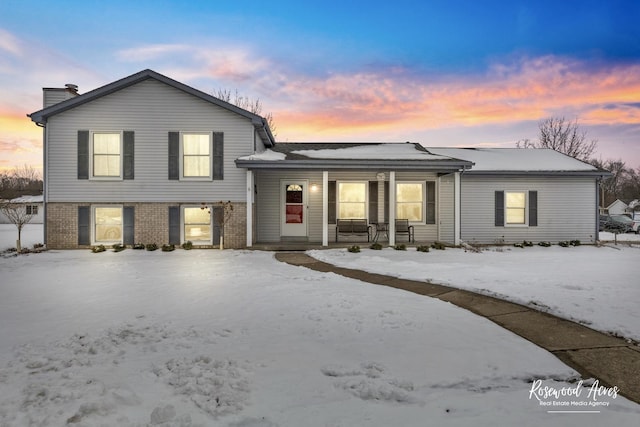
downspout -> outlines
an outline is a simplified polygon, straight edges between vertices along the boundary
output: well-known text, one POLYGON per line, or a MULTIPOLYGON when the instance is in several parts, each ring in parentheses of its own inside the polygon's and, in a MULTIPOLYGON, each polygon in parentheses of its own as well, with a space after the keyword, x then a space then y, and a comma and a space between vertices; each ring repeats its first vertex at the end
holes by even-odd
POLYGON ((604 177, 600 176, 596 179, 596 184, 595 188, 596 192, 596 212, 595 219, 596 217, 595 228, 595 240, 597 243, 600 239, 599 238, 599 233, 600 211, 600 202, 601 204, 600 196, 600 192, 601 182, 603 178, 604 177))
POLYGON ((48 127, 43 123, 37 123, 36 121, 36 125, 43 128, 43 167, 42 171, 43 187, 43 243, 47 249, 48 248, 47 235, 47 219, 48 215, 47 210, 47 193, 48 195, 47 187, 48 183, 47 174, 47 169, 48 131, 48 127))

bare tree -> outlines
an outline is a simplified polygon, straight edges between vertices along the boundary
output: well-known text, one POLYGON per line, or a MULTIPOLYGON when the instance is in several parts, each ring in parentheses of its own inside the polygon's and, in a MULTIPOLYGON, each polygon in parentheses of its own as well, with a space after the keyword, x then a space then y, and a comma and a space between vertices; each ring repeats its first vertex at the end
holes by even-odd
POLYGON ((25 204, 11 201, 0 201, 0 211, 6 216, 9 221, 17 227, 18 233, 18 238, 16 242, 16 248, 18 253, 22 252, 21 243, 21 232, 25 225, 30 222, 34 215, 32 210, 29 212, 25 204))
POLYGON ((263 106, 261 101, 258 97, 254 100, 249 97, 240 95, 237 88, 233 94, 230 90, 220 88, 213 96, 224 101, 251 112, 252 113, 265 118, 270 129, 274 137, 277 135, 275 122, 272 113, 268 113, 262 114, 263 106))
POLYGON ((232 216, 233 210, 233 205, 231 201, 220 201, 214 204, 213 216, 220 229, 220 239, 219 246, 220 250, 224 250, 224 243, 225 225, 228 223, 232 216))
POLYGON ((596 150, 597 146, 597 140, 588 140, 586 131, 580 130, 577 119, 572 122, 566 120, 564 117, 556 118, 551 117, 541 121, 539 125, 539 141, 533 141, 526 139, 516 142, 517 148, 546 148, 554 150, 575 158, 582 161, 588 161, 596 150))
POLYGON ((43 184, 41 174, 31 166, 25 165, 24 166, 15 168, 8 172, 0 174, 0 199, 8 200, 25 195, 37 195, 42 194, 43 184))

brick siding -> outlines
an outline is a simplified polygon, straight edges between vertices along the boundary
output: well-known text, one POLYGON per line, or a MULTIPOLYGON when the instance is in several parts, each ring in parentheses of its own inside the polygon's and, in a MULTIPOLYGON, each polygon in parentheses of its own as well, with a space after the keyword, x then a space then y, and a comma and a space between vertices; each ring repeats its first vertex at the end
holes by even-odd
MULTIPOLYGON (((86 248, 91 247, 78 245, 78 206, 92 206, 88 203, 46 203, 46 241, 48 249, 65 249, 86 248)), ((135 211, 134 230, 134 243, 155 243, 160 246, 168 242, 168 206, 191 205, 200 205, 200 202, 179 204, 175 203, 114 203, 114 205, 127 206, 133 206, 135 211)), ((225 226, 224 247, 230 249, 244 248, 246 244, 246 203, 234 203, 231 217, 225 226)), ((205 246, 209 248, 215 248, 219 247, 219 242, 213 242, 213 246, 205 246)), ((99 203, 95 205, 105 206, 109 203, 99 203)))

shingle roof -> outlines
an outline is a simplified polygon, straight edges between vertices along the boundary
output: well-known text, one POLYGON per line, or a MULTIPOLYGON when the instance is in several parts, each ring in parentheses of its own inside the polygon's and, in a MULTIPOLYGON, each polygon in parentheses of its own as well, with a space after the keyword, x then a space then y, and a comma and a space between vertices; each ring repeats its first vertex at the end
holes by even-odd
POLYGON ((48 118, 52 116, 84 104, 149 79, 154 79, 184 92, 250 119, 252 123, 263 139, 267 142, 267 146, 275 144, 275 140, 267 123, 266 119, 222 100, 149 69, 147 69, 103 86, 86 93, 61 102, 27 115, 34 122, 38 124, 46 124, 48 118))

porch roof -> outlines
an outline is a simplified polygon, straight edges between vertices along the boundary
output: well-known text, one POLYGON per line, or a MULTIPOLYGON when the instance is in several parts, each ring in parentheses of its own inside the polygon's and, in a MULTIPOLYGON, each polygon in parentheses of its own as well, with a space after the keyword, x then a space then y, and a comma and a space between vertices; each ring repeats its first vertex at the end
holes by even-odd
POLYGON ((421 170, 444 172, 450 172, 470 169, 474 162, 432 153, 418 143, 278 143, 272 148, 262 153, 241 157, 236 160, 237 167, 252 169, 321 169, 325 170, 348 169, 361 169, 421 170))

